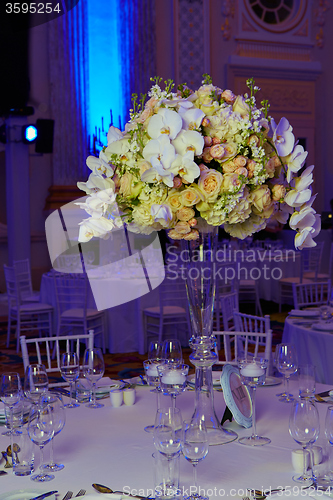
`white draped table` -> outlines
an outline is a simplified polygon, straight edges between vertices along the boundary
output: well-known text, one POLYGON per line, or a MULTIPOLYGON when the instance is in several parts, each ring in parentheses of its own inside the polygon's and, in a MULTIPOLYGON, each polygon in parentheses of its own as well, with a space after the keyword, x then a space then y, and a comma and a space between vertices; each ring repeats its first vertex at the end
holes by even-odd
POLYGON ((321 331, 315 330, 312 325, 317 319, 294 317, 286 317, 282 341, 285 343, 292 343, 296 346, 299 364, 313 364, 316 368, 316 381, 333 385, 333 365, 332 361, 333 347, 333 324, 331 332, 321 331))
MULTIPOLYGON (((78 408, 66 410, 67 421, 64 428, 54 441, 55 459, 64 463, 65 468, 55 474, 55 479, 46 484, 37 485, 31 481, 29 477, 16 477, 11 473, 1 477, 1 493, 19 489, 38 487, 40 491, 59 490, 58 500, 62 499, 67 490, 73 491, 74 495, 82 488, 86 489, 88 494, 93 492, 92 483, 104 484, 115 490, 129 489, 146 495, 153 487, 153 458, 154 448, 152 435, 145 432, 144 427, 153 422, 156 409, 156 395, 150 391, 150 387, 137 387, 137 400, 135 406, 112 408, 109 399, 104 400, 105 407, 94 411, 82 405, 78 408)), ((281 391, 280 386, 262 387, 257 390, 257 429, 259 434, 270 437, 271 443, 262 447, 248 447, 235 442, 219 446, 210 446, 208 455, 198 466, 198 483, 212 499, 225 497, 238 499, 246 496, 245 488, 274 488, 279 486, 297 488, 297 484, 292 481, 291 450, 299 447, 288 433, 288 423, 291 405, 279 402, 276 393, 281 391)), ((194 391, 188 391, 177 397, 177 405, 182 411, 183 418, 190 418, 194 407, 194 391)), ((192 482, 192 465, 180 456, 181 469, 180 478, 181 488, 188 489, 192 482)), ((327 404, 318 404, 321 428, 320 436, 317 443, 325 448, 324 422, 327 404)), ((215 391, 215 406, 219 419, 223 415, 225 405, 222 393, 215 391)), ((240 437, 249 435, 251 429, 244 429, 234 422, 228 423, 227 427, 234 429, 240 437)), ((7 448, 10 438, 0 435, 1 451, 7 448)), ((297 381, 292 380, 290 386, 292 392, 297 395, 298 389, 297 381)), ((331 387, 317 383, 317 391, 327 390, 331 387)), ((171 398, 162 395, 164 404, 168 406, 171 398)), ((39 466, 39 453, 36 448, 36 466, 39 466)), ((322 471, 328 467, 326 461, 318 469, 322 471)), ((48 459, 47 445, 45 449, 45 458, 48 459)))

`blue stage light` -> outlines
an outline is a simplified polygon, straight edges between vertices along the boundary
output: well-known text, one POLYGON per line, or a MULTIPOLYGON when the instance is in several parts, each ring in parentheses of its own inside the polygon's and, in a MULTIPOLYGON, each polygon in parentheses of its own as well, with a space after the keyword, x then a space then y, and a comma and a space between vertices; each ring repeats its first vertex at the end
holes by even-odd
POLYGON ((29 125, 24 128, 24 141, 28 143, 31 143, 36 141, 38 133, 37 128, 37 127, 33 125, 29 125))

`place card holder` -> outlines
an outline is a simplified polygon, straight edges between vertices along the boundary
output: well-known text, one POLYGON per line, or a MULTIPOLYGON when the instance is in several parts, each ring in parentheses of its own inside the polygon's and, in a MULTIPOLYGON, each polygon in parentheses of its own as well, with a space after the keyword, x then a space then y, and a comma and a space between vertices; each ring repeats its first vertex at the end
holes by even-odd
POLYGON ((238 424, 246 428, 250 428, 252 425, 252 402, 248 388, 242 384, 240 375, 237 367, 226 363, 223 368, 220 380, 223 392, 224 399, 227 407, 222 418, 221 425, 227 420, 232 421, 232 416, 238 424))

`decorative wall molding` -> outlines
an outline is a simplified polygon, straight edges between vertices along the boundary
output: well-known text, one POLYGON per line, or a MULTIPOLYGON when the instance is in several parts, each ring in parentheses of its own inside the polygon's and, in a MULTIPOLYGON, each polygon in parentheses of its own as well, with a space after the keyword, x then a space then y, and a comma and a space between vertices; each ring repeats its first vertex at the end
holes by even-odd
POLYGON ((316 46, 320 48, 323 48, 325 39, 324 38, 324 28, 323 28, 325 24, 325 14, 330 7, 330 3, 329 0, 317 0, 317 5, 314 10, 315 21, 318 28, 316 35, 316 46))
POLYGON ((311 54, 310 49, 302 46, 287 44, 280 44, 247 40, 240 40, 237 45, 236 54, 240 56, 249 57, 269 59, 275 59, 299 61, 311 61, 311 54))
POLYGON ((235 12, 235 1, 233 0, 223 0, 222 7, 222 14, 224 18, 224 22, 222 23, 221 28, 223 39, 227 41, 230 40, 232 32, 231 20, 234 18, 235 12))

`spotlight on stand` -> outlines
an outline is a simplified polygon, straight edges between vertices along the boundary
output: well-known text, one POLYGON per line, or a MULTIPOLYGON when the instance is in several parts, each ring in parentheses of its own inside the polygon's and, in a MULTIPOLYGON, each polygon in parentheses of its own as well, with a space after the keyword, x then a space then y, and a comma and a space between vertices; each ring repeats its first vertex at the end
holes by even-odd
POLYGON ((54 120, 48 119, 37 119, 35 125, 32 124, 22 127, 22 141, 26 144, 35 143, 35 153, 53 153, 53 140, 54 124, 54 120))

